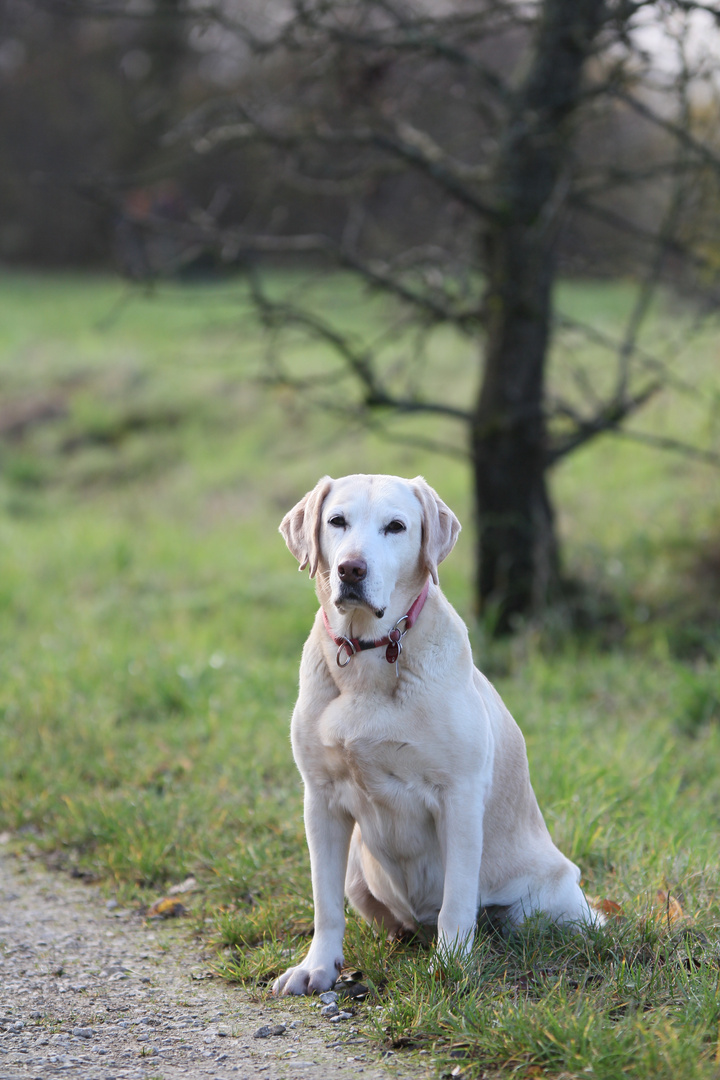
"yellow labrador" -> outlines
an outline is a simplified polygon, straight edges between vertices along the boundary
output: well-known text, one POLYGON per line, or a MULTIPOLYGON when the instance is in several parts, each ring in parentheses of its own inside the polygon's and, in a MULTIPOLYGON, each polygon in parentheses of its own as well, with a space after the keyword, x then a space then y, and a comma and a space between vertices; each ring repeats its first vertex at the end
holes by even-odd
POLYGON ((460 529, 459 520, 422 478, 407 480, 385 475, 354 475, 335 480, 325 476, 283 519, 280 529, 291 552, 315 579, 320 608, 302 655, 299 695, 292 719, 292 749, 305 786, 305 825, 310 854, 316 930, 306 958, 275 981, 275 994, 305 994, 330 989, 343 965, 344 894, 365 918, 388 934, 437 923, 439 955, 470 949, 479 908, 501 906, 512 925, 539 911, 562 925, 597 922, 579 885, 580 871, 553 844, 531 786, 523 736, 491 684, 474 666, 466 626, 439 589, 437 567, 453 548, 460 529))

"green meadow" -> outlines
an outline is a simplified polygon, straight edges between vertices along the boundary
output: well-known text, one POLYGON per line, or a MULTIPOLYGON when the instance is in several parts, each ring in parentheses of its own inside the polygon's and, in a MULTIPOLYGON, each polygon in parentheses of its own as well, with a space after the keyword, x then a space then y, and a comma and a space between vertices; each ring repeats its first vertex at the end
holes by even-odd
MULTIPOLYGON (((124 903, 141 905, 192 874, 201 888, 190 896, 190 925, 217 948, 216 971, 264 995, 274 976, 307 947, 313 916, 299 786, 288 737, 300 652, 316 607, 312 585, 297 570, 276 529, 282 515, 324 473, 375 471, 425 475, 467 526, 441 573, 443 589, 470 625, 477 663, 494 681, 525 732, 535 790, 555 841, 582 868, 585 889, 611 913, 606 927, 582 938, 533 925, 507 938, 490 927, 481 931, 471 966, 433 977, 426 945, 381 942, 349 913, 346 962, 361 971, 372 992, 357 1008, 357 1025, 381 1047, 423 1056, 435 1073, 479 1077, 720 1077, 720 485, 717 468, 618 437, 606 436, 559 464, 553 478, 567 573, 577 583, 573 603, 499 644, 473 619, 470 478, 464 461, 395 439, 432 437, 460 447, 461 435, 446 424, 387 419, 392 441, 362 425, 334 360, 296 332, 278 340, 252 321, 239 283, 164 285, 148 292, 105 278, 1 276, 0 371, 0 830, 6 845, 93 880, 124 903), (308 380, 304 396, 266 376, 285 363, 308 380)), ((659 394, 635 425, 656 435, 708 443, 714 436, 720 327, 693 328, 693 313, 669 300, 652 315, 646 342, 664 355, 676 389, 659 394)), ((422 345, 425 386, 466 404, 473 391, 474 344, 436 330, 422 345)), ((560 337, 553 360, 553 387, 579 402, 591 377, 601 389, 613 377, 609 354, 571 329, 560 337)), ((627 285, 566 284, 560 298, 564 312, 618 334, 632 302, 627 285)), ((315 302, 360 336, 386 316, 382 303, 338 279, 315 284, 315 302)), ((398 381, 415 341, 399 332, 387 345, 387 368, 398 381)), ((290 295, 301 283, 286 276, 276 286, 290 295)))

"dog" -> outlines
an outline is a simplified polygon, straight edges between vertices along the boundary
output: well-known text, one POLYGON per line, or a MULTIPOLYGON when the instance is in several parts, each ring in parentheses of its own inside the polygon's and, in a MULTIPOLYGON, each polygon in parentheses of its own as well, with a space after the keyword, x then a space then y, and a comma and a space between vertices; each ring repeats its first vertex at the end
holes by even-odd
POLYGON ((493 687, 474 665, 466 626, 438 587, 438 566, 452 550, 461 527, 455 515, 422 477, 409 480, 387 475, 353 475, 339 479, 323 478, 284 518, 279 528, 292 554, 315 581, 320 607, 302 654, 299 694, 290 725, 293 753, 304 783, 304 820, 310 856, 315 916, 314 936, 305 960, 281 974, 272 987, 276 995, 311 994, 332 988, 343 965, 344 895, 364 918, 389 937, 436 924, 435 964, 470 951, 480 908, 500 909, 511 926, 538 912, 560 925, 587 926, 598 922, 579 885, 580 870, 554 846, 532 789, 523 735, 493 687))

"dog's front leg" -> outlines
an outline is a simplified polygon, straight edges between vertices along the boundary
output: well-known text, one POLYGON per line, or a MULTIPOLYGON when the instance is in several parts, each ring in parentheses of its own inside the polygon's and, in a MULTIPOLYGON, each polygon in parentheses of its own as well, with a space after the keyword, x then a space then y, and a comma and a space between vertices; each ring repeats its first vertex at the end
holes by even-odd
POLYGON ((470 950, 474 938, 479 902, 479 880, 483 841, 483 802, 474 791, 455 791, 445 804, 438 825, 444 862, 444 880, 442 904, 438 917, 438 934, 434 964, 438 966, 454 956, 465 956, 470 950))
POLYGON ((272 992, 277 995, 298 995, 329 990, 334 984, 343 966, 342 945, 345 925, 344 908, 344 886, 350 840, 354 823, 351 817, 341 812, 333 812, 323 791, 313 791, 308 784, 305 790, 305 826, 310 856, 314 906, 314 933, 310 950, 301 964, 290 968, 275 981, 272 992))

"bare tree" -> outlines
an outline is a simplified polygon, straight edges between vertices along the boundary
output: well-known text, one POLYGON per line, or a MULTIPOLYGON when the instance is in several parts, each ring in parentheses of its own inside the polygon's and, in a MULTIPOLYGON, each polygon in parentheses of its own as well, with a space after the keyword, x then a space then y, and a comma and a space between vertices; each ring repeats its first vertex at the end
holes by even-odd
MULTIPOLYGON (((457 423, 474 476, 479 605, 493 608, 500 633, 555 594, 560 583, 560 558, 547 477, 558 460, 603 432, 614 431, 669 382, 663 359, 642 347, 640 331, 656 291, 667 283, 691 290, 712 308, 717 294, 717 237, 709 238, 709 204, 717 208, 720 153, 710 123, 703 132, 700 113, 718 120, 716 71, 709 57, 720 55, 720 8, 709 0, 306 0, 264 5, 239 0, 191 9, 196 27, 213 28, 218 50, 243 55, 243 70, 231 87, 191 112, 167 136, 168 144, 214 163, 229 185, 244 169, 264 178, 241 215, 198 218, 187 226, 187 240, 214 245, 227 259, 251 266, 253 297, 268 325, 300 328, 332 348, 356 386, 365 415, 424 414, 457 423), (263 259, 283 256, 343 268, 392 301, 395 318, 424 334, 449 325, 476 343, 477 393, 469 403, 421 391, 411 357, 404 378, 381 360, 387 336, 358 336, 331 315, 267 290, 259 270, 263 259), (562 322, 552 296, 557 277, 573 265, 592 273, 595 248, 636 278, 639 293, 623 337, 616 342, 595 327, 572 326, 606 351, 615 371, 600 393, 579 369, 576 382, 590 391, 574 403, 549 395, 546 383, 549 344, 562 322)), ((309 382, 280 365, 276 377, 306 388, 309 382)))

